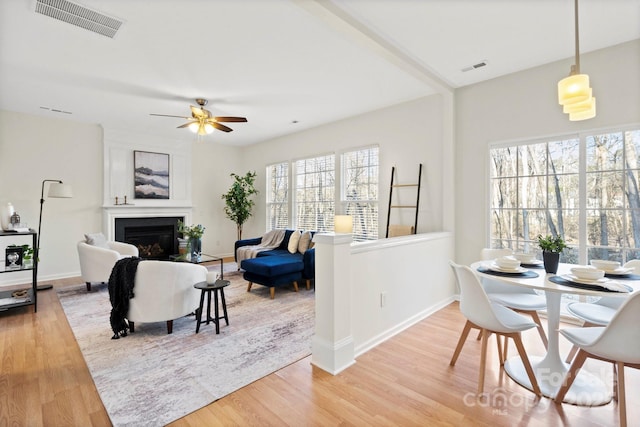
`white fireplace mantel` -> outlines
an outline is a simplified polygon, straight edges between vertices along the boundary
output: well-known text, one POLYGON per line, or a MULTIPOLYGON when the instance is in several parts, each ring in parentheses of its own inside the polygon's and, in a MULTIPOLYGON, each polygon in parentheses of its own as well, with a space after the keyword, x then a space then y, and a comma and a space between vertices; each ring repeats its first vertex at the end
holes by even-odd
POLYGON ((189 206, 158 207, 148 206, 134 206, 120 205, 118 206, 103 206, 103 224, 104 228, 103 233, 107 236, 108 240, 115 240, 115 222, 117 218, 140 218, 171 217, 184 217, 184 221, 187 225, 191 223, 192 208, 189 206))

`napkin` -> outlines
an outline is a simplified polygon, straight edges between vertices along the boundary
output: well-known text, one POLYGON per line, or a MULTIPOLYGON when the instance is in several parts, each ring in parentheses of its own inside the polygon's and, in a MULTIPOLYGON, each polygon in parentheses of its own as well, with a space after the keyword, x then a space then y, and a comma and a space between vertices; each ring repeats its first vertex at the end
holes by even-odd
POLYGON ((615 281, 608 281, 604 282, 599 284, 599 285, 609 290, 628 293, 630 291, 629 290, 626 286, 619 282, 615 281))

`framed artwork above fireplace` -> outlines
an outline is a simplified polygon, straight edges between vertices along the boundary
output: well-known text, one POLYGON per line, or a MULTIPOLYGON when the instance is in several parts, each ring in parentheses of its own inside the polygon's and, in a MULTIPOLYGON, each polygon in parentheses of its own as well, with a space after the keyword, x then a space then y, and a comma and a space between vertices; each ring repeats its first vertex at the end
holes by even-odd
POLYGON ((136 199, 170 199, 170 187, 169 154, 140 151, 134 151, 134 195, 136 199))

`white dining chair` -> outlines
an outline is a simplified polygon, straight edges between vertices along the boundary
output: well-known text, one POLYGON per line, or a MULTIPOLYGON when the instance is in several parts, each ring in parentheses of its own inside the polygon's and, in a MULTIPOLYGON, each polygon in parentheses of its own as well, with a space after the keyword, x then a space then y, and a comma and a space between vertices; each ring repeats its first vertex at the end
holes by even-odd
MULTIPOLYGON (((568 313, 585 322, 582 327, 607 326, 624 301, 624 298, 608 297, 603 297, 592 303, 582 302, 574 302, 567 304, 566 309, 568 313)), ((640 274, 640 260, 630 260, 622 266, 628 268, 634 268, 633 274, 640 274)), ((570 363, 577 351, 578 347, 574 345, 568 354, 565 362, 570 363)))
POLYGON ((606 327, 574 328, 566 328, 559 331, 562 335, 579 348, 579 350, 566 375, 562 385, 554 399, 556 403, 561 403, 587 358, 597 359, 613 363, 616 368, 617 375, 614 379, 614 399, 618 400, 620 425, 623 427, 627 426, 626 417, 626 402, 624 376, 624 366, 640 369, 640 321, 640 292, 636 292, 627 298, 606 327))
MULTIPOLYGON (((545 347, 548 348, 548 340, 538 313, 538 311, 547 309, 546 300, 545 296, 537 294, 534 290, 506 284, 500 282, 483 279, 482 284, 490 300, 523 314, 529 315, 537 325, 536 327, 545 347)), ((483 248, 481 251, 481 259, 485 261, 492 260, 504 256, 513 255, 512 249, 499 249, 483 248)), ((507 347, 505 344, 505 359, 507 347)))
POLYGON ((491 334, 495 334, 498 339, 498 354, 502 366, 504 363, 501 353, 499 336, 505 336, 505 345, 510 337, 513 340, 519 353, 535 394, 542 395, 521 338, 520 332, 537 327, 530 319, 517 313, 502 305, 490 301, 479 280, 470 267, 459 265, 451 261, 449 262, 454 272, 460 291, 460 310, 467 320, 449 365, 454 366, 460 354, 469 333, 472 328, 481 330, 482 342, 478 390, 478 395, 483 392, 488 339, 491 334))

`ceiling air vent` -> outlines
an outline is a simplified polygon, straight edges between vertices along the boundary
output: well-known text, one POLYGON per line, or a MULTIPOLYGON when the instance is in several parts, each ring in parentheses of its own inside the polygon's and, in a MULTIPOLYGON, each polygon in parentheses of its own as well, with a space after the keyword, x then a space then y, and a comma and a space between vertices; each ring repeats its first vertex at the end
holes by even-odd
POLYGON ((79 27, 110 38, 115 36, 123 21, 103 14, 67 0, 35 0, 35 12, 79 27))
POLYGON ((477 69, 483 67, 487 65, 487 61, 485 60, 484 60, 480 62, 463 68, 462 69, 461 71, 465 72, 477 69))

